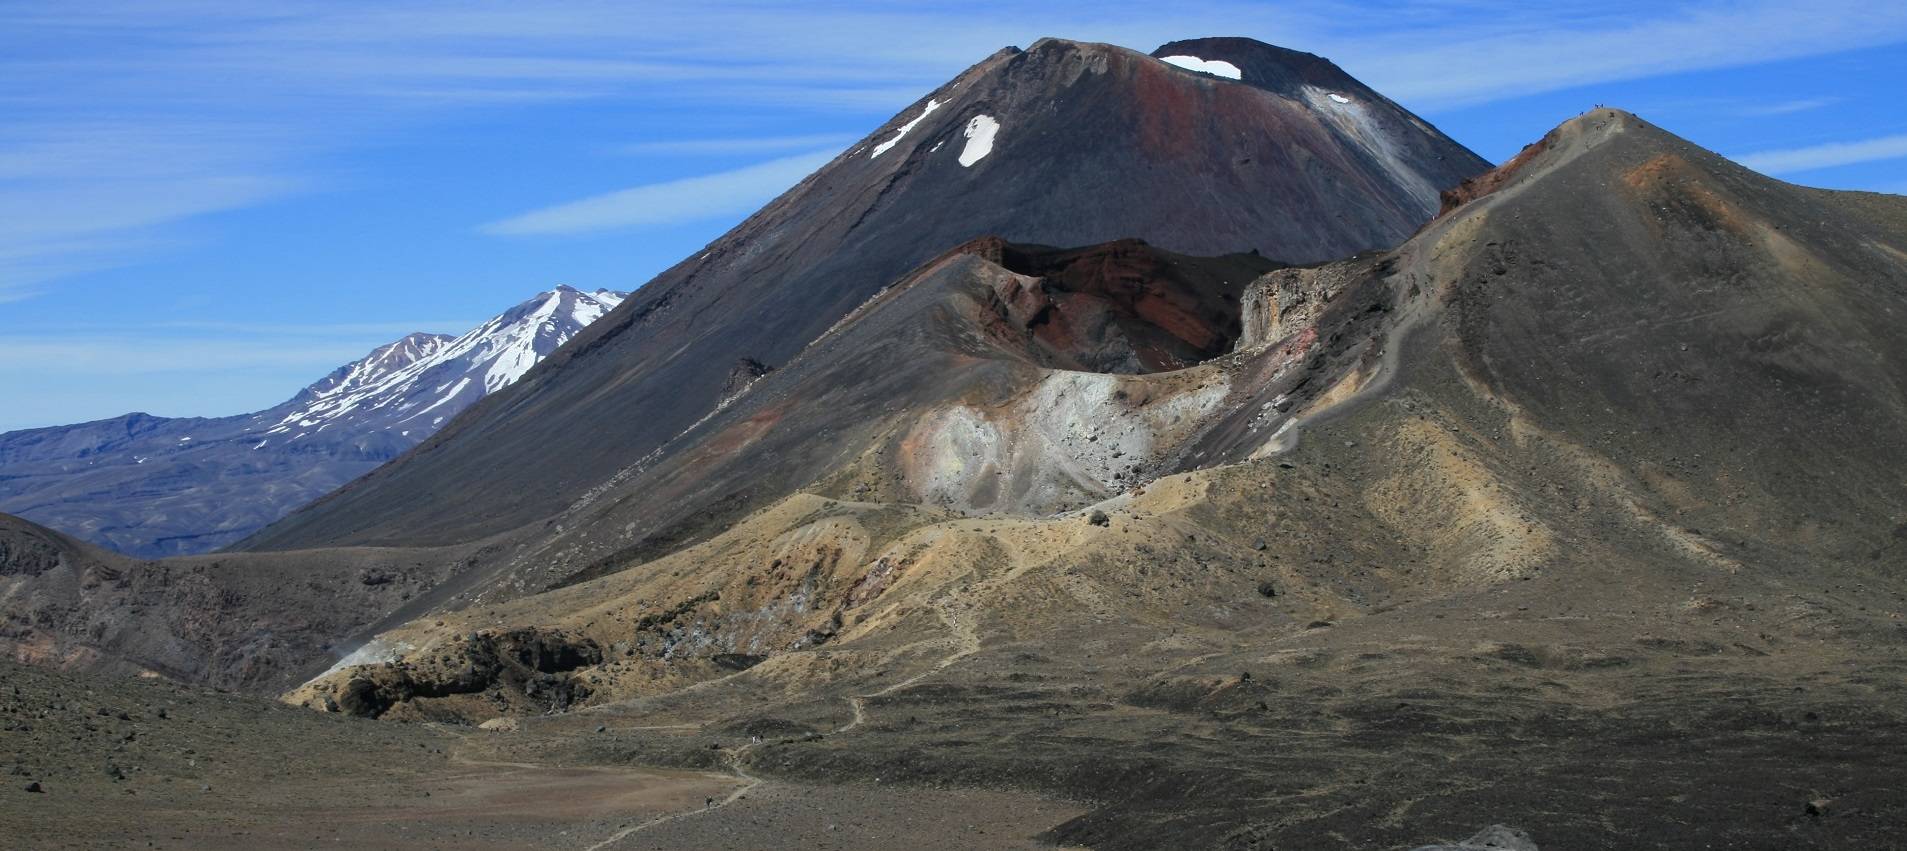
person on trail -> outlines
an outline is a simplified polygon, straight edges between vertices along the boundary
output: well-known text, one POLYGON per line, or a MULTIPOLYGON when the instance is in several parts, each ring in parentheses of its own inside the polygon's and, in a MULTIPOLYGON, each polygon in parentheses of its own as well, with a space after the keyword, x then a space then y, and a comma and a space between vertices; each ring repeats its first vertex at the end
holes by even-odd
POLYGON ((705 808, 712 809, 714 804, 714 799, 712 796, 706 798, 705 803, 705 808))

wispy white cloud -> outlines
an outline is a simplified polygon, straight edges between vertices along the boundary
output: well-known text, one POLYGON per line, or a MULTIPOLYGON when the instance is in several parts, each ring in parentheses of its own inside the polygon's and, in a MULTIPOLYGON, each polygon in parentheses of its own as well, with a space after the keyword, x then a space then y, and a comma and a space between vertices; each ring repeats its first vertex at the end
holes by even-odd
POLYGON ((1737 162, 1749 168, 1772 175, 1800 172, 1845 165, 1907 157, 1907 133, 1855 141, 1827 143, 1804 147, 1756 152, 1734 157, 1737 162))
POLYGON ((284 173, 288 166, 265 153, 298 151, 301 147, 277 134, 233 124, 151 121, 125 116, 99 117, 35 116, 28 110, 19 119, 0 124, 0 298, 39 291, 48 281, 125 262, 183 241, 167 227, 197 216, 245 207, 300 191, 308 180, 284 173))
POLYGON ((288 344, 281 340, 80 337, 0 336, 0 369, 31 369, 42 375, 86 376, 230 371, 236 363, 251 369, 275 367, 308 367, 314 381, 328 370, 364 356, 373 345, 359 341, 288 344))
POLYGON ((1842 96, 1824 96, 1763 103, 1747 104, 1736 107, 1735 114, 1748 117, 1766 117, 1788 115, 1815 110, 1843 102, 1847 99, 1842 96))
MULTIPOLYGON (((723 0, 683 4, 525 4, 434 0, 370 5, 298 1, 247 5, 100 0, 79 4, 0 4, 0 255, 0 298, 40 289, 57 277, 132 259, 176 240, 175 225, 325 186, 323 166, 336 152, 408 134, 427 122, 543 101, 591 98, 705 114, 767 104, 809 112, 882 116, 1002 46, 1058 35, 1149 48, 1170 38, 1212 34, 1246 35, 1330 56, 1379 90, 1428 112, 1589 84, 1790 59, 1907 40, 1907 5, 1839 0, 1658 4, 1473 0, 1401 5, 1194 0, 1178 4, 1106 0, 1085 10, 1047 3, 824 4, 723 0)), ((753 143, 734 142, 729 154, 802 150, 810 145, 775 146, 773 131, 753 143)), ((656 156, 682 154, 695 140, 657 140, 632 153, 656 156)), ((1810 108, 1796 100, 1770 109, 1810 108)))
POLYGON ((37 325, 31 333, 0 333, 0 372, 15 367, 50 374, 85 376, 225 371, 241 363, 246 369, 307 368, 310 380, 405 335, 418 332, 459 334, 482 323, 482 319, 431 319, 333 323, 259 323, 212 320, 170 320, 123 324, 87 322, 81 312, 70 322, 37 325))
POLYGON ((288 399, 295 390, 397 338, 416 331, 455 333, 477 326, 482 320, 427 320, 356 323, 244 323, 187 320, 121 326, 83 322, 36 327, 32 333, 0 333, 0 397, 17 403, 0 406, 0 432, 114 416, 136 410, 170 416, 217 416, 262 409, 288 399))
POLYGON ((214 331, 235 334, 320 337, 330 338, 372 335, 386 342, 411 333, 441 333, 458 334, 473 328, 485 321, 481 319, 437 320, 307 324, 263 323, 188 320, 149 323, 141 327, 147 329, 193 331, 214 331))
POLYGON ((483 226, 485 233, 508 236, 571 234, 692 221, 752 210, 784 191, 837 155, 831 150, 778 159, 725 172, 639 186, 539 209, 483 226))
POLYGON ((841 148, 856 140, 855 136, 844 134, 804 134, 792 135, 753 137, 706 138, 656 140, 627 144, 614 149, 618 153, 641 156, 652 155, 705 155, 750 154, 798 149, 841 148))
POLYGON ((1324 34, 1319 43, 1353 73, 1387 94, 1426 110, 1462 106, 1584 85, 1757 64, 1907 41, 1907 5, 1845 0, 1822 0, 1806 4, 1760 0, 1740 3, 1709 2, 1651 7, 1608 4, 1533 4, 1514 10, 1492 4, 1427 31, 1393 30, 1359 38, 1340 32, 1324 34))

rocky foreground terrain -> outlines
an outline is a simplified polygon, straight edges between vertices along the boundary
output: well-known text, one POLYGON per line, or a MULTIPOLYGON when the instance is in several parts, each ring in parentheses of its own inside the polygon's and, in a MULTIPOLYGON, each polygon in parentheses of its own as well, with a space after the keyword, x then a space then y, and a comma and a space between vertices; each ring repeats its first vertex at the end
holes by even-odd
MULTIPOLYGON (((1907 423, 1907 198, 1808 189, 1765 179, 1618 109, 1571 119, 1494 171, 1452 178, 1419 230, 1396 246, 1298 267, 1271 251, 1224 254, 1147 238, 1050 246, 1017 231, 960 236, 828 315, 794 352, 763 358, 666 312, 674 271, 518 385, 478 405, 423 449, 210 562, 122 563, 25 522, 0 527, 0 590, 10 648, 68 671, 24 673, 12 714, 44 729, 0 733, 26 770, 0 816, 57 842, 179 840, 177 799, 132 795, 97 764, 161 695, 225 713, 202 722, 272 739, 268 756, 328 736, 323 762, 352 754, 326 788, 270 757, 243 770, 292 773, 205 808, 253 847, 309 844, 270 825, 362 824, 366 793, 431 790, 376 811, 388 845, 539 844, 576 848, 951 847, 1225 848, 1881 848, 1907 830, 1907 620, 1907 442, 1892 439, 1907 423), (583 395, 589 412, 681 368, 649 352, 644 321, 696 339, 710 383, 656 442, 649 425, 599 425, 596 475, 495 454, 583 395), (141 680, 100 680, 85 671, 156 672, 280 698, 280 705, 141 680), (515 809, 558 774, 581 809, 515 809), (521 506, 456 490, 459 482, 525 483, 521 506), (260 817, 283 791, 306 792, 292 818, 260 817), (295 594, 251 584, 271 570, 306 578, 295 594), (420 491, 441 502, 363 519, 420 491), (548 513, 524 520, 541 493, 565 494, 548 513), (488 480, 456 473, 488 458, 488 480)), ((1099 56, 1143 90, 1312 103, 1281 74, 1324 74, 1310 61, 1232 39, 1161 47, 1169 63, 1098 46, 1041 43, 1024 62, 1099 56)), ((753 258, 761 215, 717 245, 753 258)), ((827 182, 827 170, 762 213, 768 217, 827 182)), ((1009 161, 1010 120, 980 165, 1009 161)), ((957 131, 984 103, 946 107, 957 131)))

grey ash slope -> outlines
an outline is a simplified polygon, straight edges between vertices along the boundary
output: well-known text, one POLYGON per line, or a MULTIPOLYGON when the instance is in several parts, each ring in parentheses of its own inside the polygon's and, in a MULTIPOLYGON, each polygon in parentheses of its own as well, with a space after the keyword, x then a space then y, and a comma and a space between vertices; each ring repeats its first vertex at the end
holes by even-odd
POLYGON ((403 453, 487 393, 502 388, 621 301, 622 293, 586 293, 562 286, 534 297, 461 336, 411 334, 329 374, 280 405, 256 413, 218 418, 167 418, 138 413, 87 423, 0 434, 0 509, 130 555, 157 556, 197 553, 218 549, 403 453))
POLYGON ((738 361, 782 365, 854 307, 949 247, 989 234, 1020 243, 1073 246, 1135 237, 1169 251, 1208 255, 1251 250, 1285 261, 1318 261, 1396 244, 1435 212, 1434 193, 1486 169, 1487 163, 1315 57, 1241 40, 1197 44, 1248 69, 1240 82, 1196 73, 1123 48, 1051 39, 990 57, 920 101, 697 255, 646 284, 629 302, 511 390, 485 401, 411 455, 264 531, 246 545, 264 549, 348 543, 441 543, 483 537, 544 520, 611 474, 644 457, 715 408, 738 361), (470 481, 494 482, 489 494, 466 492, 470 481))

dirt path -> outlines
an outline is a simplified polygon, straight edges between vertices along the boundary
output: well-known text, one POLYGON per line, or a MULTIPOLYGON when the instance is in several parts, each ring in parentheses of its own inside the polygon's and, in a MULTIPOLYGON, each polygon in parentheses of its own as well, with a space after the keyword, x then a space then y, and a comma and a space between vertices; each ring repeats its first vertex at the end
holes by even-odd
POLYGON ((763 783, 762 779, 747 772, 742 763, 742 757, 761 743, 752 743, 725 752, 724 759, 727 769, 744 782, 722 798, 697 809, 690 809, 662 815, 618 831, 608 838, 587 847, 586 851, 596 851, 613 846, 632 835, 676 820, 709 813, 732 804, 763 783))
MULTIPOLYGON (((873 692, 845 697, 852 713, 850 721, 834 730, 836 735, 852 731, 866 722, 865 700, 881 697, 911 686, 943 671, 961 659, 982 649, 978 633, 971 617, 963 619, 952 606, 953 598, 948 594, 934 601, 936 612, 949 629, 949 634, 938 641, 951 645, 949 653, 925 670, 873 692)), ((603 840, 587 847, 586 851, 597 851, 614 846, 633 835, 678 820, 715 812, 743 798, 763 783, 763 779, 749 773, 744 766, 745 756, 764 742, 751 742, 739 747, 725 750, 723 756, 726 769, 743 783, 727 795, 700 808, 669 813, 620 830, 603 840)))
POLYGON ((934 603, 937 613, 952 633, 943 641, 955 644, 955 649, 924 671, 867 694, 846 697, 852 711, 852 718, 848 723, 836 729, 835 734, 846 733, 862 725, 866 719, 865 702, 869 699, 885 696, 916 684, 943 671, 961 659, 978 652, 982 647, 971 617, 964 622, 942 597, 934 603))

